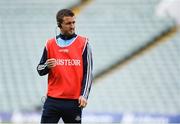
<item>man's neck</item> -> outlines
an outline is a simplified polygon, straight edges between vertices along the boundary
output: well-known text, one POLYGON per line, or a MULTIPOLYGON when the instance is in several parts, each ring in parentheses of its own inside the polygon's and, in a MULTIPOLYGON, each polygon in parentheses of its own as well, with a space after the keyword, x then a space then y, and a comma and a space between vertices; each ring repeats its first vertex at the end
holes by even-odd
POLYGON ((77 36, 75 33, 71 35, 65 35, 60 33, 57 37, 58 38, 59 37, 64 40, 69 40, 77 36))

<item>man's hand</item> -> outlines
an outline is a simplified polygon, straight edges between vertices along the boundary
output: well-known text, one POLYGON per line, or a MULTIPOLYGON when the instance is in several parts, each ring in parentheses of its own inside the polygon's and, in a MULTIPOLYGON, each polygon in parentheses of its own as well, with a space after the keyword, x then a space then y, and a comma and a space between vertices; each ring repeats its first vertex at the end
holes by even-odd
POLYGON ((79 104, 79 107, 83 108, 86 107, 87 103, 87 99, 82 96, 80 96, 78 100, 79 104))
POLYGON ((47 59, 46 64, 47 62, 47 66, 49 69, 56 66, 56 60, 53 58, 49 59, 47 59))

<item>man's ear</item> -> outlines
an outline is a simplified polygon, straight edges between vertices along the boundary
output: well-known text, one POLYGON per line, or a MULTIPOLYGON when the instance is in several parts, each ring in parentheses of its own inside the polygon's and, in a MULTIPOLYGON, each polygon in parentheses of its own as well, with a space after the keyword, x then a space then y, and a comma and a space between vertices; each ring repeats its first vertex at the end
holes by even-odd
POLYGON ((60 28, 62 28, 61 24, 58 22, 57 21, 57 26, 60 28))

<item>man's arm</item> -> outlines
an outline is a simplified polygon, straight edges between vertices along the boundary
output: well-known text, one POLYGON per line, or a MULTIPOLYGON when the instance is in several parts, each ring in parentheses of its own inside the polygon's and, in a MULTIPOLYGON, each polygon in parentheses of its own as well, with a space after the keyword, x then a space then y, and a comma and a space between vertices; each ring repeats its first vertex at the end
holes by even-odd
POLYGON ((37 70, 40 76, 41 76, 45 75, 49 73, 49 69, 48 68, 46 60, 47 62, 47 51, 45 47, 43 53, 43 54, 41 58, 40 62, 37 67, 37 70))
POLYGON ((92 51, 90 45, 87 43, 86 47, 83 54, 83 79, 81 92, 81 96, 82 96, 87 100, 89 95, 92 83, 93 78, 92 69, 93 71, 93 66, 92 51))

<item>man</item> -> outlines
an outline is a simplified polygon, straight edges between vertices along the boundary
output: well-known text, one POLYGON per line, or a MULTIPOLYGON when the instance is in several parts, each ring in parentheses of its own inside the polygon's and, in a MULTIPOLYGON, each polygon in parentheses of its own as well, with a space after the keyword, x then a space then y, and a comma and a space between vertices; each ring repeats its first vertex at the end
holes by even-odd
POLYGON ((56 16, 57 24, 59 28, 61 33, 54 38, 48 40, 44 49, 43 55, 37 68, 38 73, 42 76, 48 74, 48 85, 47 98, 45 102, 43 107, 43 111, 41 119, 41 123, 58 123, 60 118, 66 123, 81 123, 81 119, 82 109, 87 106, 87 101, 89 93, 91 88, 92 80, 92 65, 93 67, 92 58, 92 53, 87 38, 75 34, 75 17, 74 13, 70 10, 66 9, 63 9, 58 12, 56 16))

